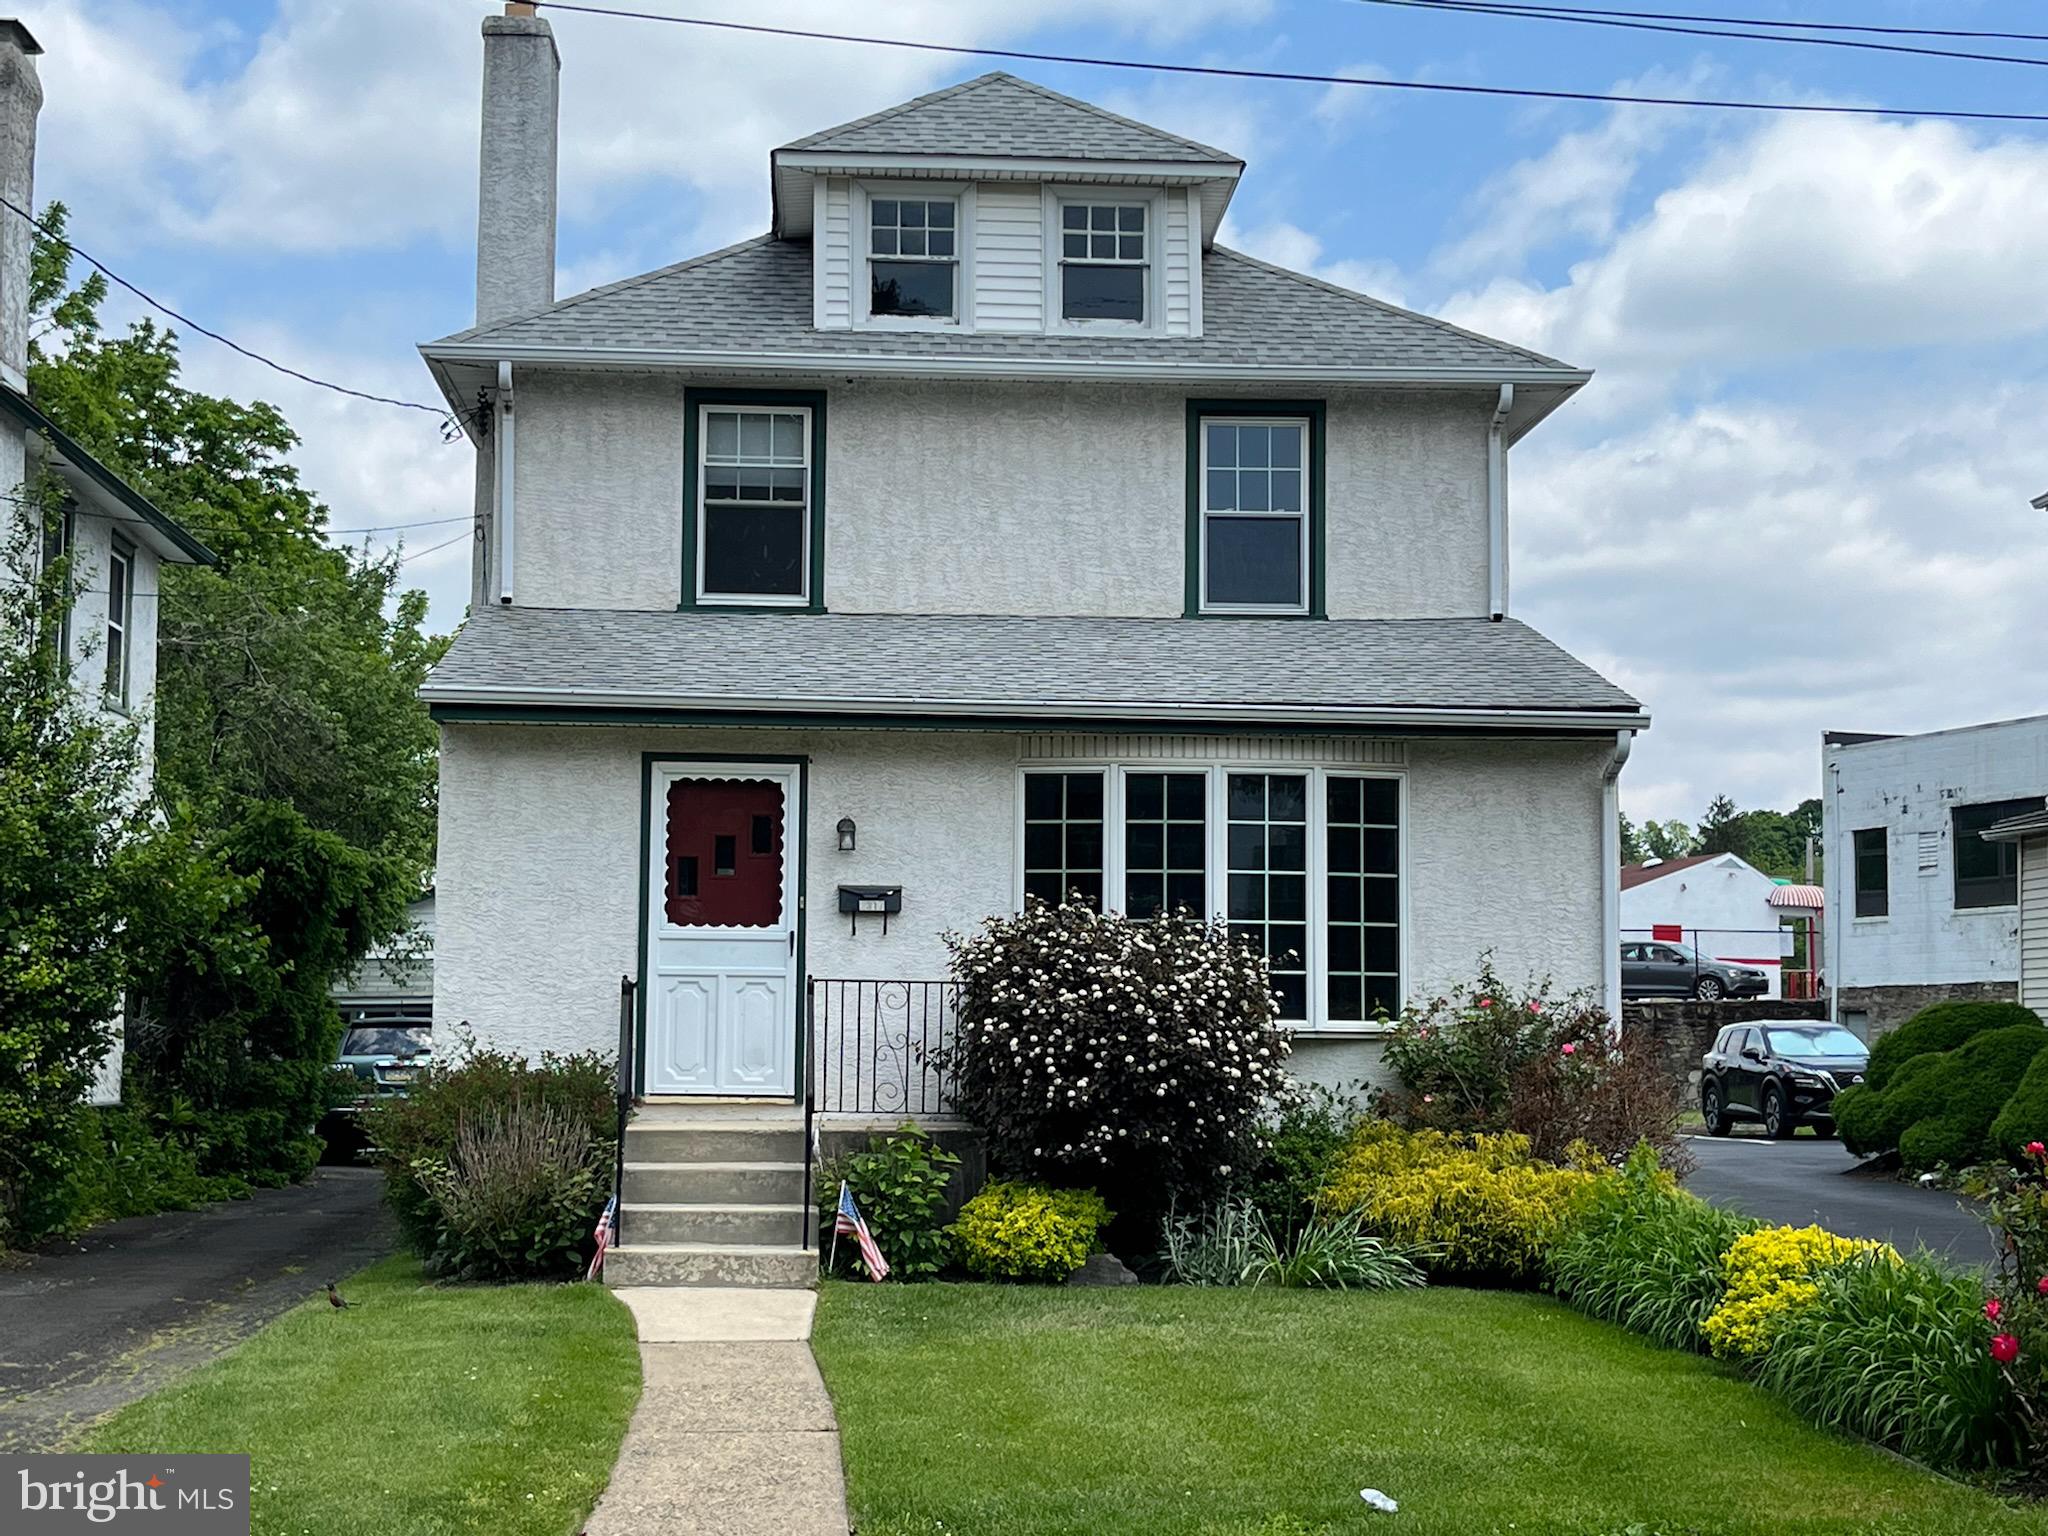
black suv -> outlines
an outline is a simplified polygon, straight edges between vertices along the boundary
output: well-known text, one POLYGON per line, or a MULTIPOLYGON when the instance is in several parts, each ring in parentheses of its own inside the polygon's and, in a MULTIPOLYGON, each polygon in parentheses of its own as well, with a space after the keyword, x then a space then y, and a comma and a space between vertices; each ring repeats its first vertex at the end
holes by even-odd
POLYGON ((1797 1020, 1765 1021, 1723 1027, 1702 1063, 1700 1102, 1706 1129, 1715 1136, 1727 1135, 1736 1119, 1760 1121, 1768 1137, 1789 1137, 1800 1123, 1811 1123, 1822 1137, 1834 1135, 1833 1100, 1838 1090, 1863 1082, 1868 1063, 1868 1048, 1853 1034, 1833 1024, 1797 1020))

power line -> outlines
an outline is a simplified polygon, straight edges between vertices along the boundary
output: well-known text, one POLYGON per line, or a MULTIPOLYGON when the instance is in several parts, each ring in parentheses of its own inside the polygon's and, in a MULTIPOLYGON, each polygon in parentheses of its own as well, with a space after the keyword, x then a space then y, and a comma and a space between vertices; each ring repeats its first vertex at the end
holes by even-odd
POLYGON ((1625 20, 1605 13, 1581 12, 1562 7, 1532 6, 1488 0, 1356 0, 1360 3, 1428 10, 1443 13, 1531 20, 1646 32, 1735 39, 1761 43, 1849 49, 1963 61, 2048 67, 2048 58, 1976 52, 1830 36, 1810 36, 1739 30, 1733 26, 1678 25, 1661 21, 1625 20))
POLYGON ((2048 113, 1650 96, 1638 94, 1403 80, 1125 59, 828 32, 606 7, 560 0, 533 0, 534 5, 551 10, 666 23, 719 31, 845 43, 931 53, 1178 75, 1357 87, 1483 97, 1864 117, 1905 117, 2048 124, 2048 113))
POLYGON ((421 558, 452 546, 457 543, 473 539, 475 535, 468 530, 463 533, 424 549, 411 552, 402 556, 398 563, 404 565, 415 559, 421 558))
POLYGON ((449 525, 460 522, 467 523, 474 521, 474 513, 451 516, 393 525, 380 525, 345 528, 327 528, 321 531, 327 535, 377 534, 449 525))
POLYGON ((338 394, 370 402, 429 413, 445 421, 454 419, 448 408, 363 391, 314 376, 255 351, 169 307, 86 252, 11 200, 0 194, 0 205, 20 218, 107 278, 145 303, 180 324, 275 372, 338 394))
MULTIPOLYGON (((1518 1, 1516 10, 1556 14, 1722 24, 1762 28, 2009 41, 2048 42, 2048 35, 2022 32, 1846 23, 1597 8, 1534 3, 1523 4, 1518 1)), ((1449 4, 1461 4, 1465 0, 1445 0, 1449 4)))

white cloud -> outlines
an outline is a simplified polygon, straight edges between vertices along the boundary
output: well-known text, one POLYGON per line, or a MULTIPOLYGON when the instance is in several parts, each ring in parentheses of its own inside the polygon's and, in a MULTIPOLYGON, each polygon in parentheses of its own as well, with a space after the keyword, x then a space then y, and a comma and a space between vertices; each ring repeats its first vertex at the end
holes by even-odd
POLYGON ((1404 280, 1398 268, 1389 262, 1357 259, 1324 260, 1324 242, 1317 236, 1285 220, 1252 227, 1240 226, 1228 215, 1218 237, 1221 243, 1255 257, 1391 303, 1401 304, 1404 280))

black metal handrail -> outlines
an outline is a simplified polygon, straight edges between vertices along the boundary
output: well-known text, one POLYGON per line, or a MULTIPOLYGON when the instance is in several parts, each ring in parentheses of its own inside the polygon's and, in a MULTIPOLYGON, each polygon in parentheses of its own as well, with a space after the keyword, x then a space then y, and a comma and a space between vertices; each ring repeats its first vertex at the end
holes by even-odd
POLYGON ((817 1150, 815 1124, 816 1109, 815 1074, 816 1049, 815 982, 807 990, 803 1063, 805 1074, 802 1247, 806 1252, 811 1250, 814 1239, 815 1202, 813 1192, 814 1165, 817 1150))
POLYGON ((616 1068, 615 1170, 613 1192, 613 1239, 615 1243, 623 1240, 623 1175, 625 1160, 625 1134, 634 1099, 634 1058, 637 982, 632 976, 622 975, 620 989, 619 1039, 616 1068))
POLYGON ((807 1113, 868 1114, 935 1116, 955 1113, 953 1080, 934 1054, 952 1043, 957 1014, 958 986, 954 981, 813 977, 808 984, 810 1053, 807 1058, 807 1113))

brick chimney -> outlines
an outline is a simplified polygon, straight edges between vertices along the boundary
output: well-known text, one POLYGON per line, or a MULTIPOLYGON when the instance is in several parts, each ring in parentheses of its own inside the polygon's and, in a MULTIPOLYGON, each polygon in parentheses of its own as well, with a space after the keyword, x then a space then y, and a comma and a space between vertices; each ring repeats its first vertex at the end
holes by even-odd
MULTIPOLYGON (((38 116, 44 98, 35 60, 43 50, 22 21, 0 18, 0 193, 18 209, 34 214, 33 180, 38 116)), ((17 213, 0 209, 0 379, 25 392, 29 326, 29 279, 35 232, 17 213)))
POLYGON ((511 0, 504 15, 483 19, 484 59, 482 96, 476 321, 482 324, 548 305, 554 298, 556 236, 559 57, 549 23, 538 17, 532 4, 511 0))

